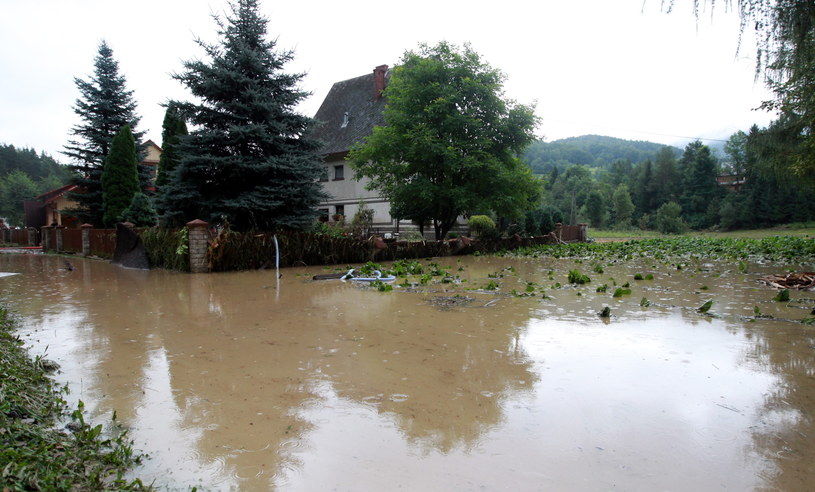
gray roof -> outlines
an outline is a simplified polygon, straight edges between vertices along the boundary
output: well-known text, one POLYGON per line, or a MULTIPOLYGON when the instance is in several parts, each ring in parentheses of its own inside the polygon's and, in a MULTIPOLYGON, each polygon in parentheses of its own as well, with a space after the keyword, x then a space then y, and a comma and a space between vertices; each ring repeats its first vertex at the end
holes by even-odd
MULTIPOLYGON (((322 154, 328 155, 345 152, 349 150, 353 144, 360 142, 373 133, 374 126, 384 126, 383 111, 385 107, 385 99, 381 97, 375 97, 374 74, 370 74, 338 82, 334 84, 314 117, 319 121, 318 126, 312 133, 313 137, 323 142, 322 154), (346 113, 348 114, 347 124, 343 125, 346 113)), ((391 73, 387 72, 385 76, 386 83, 391 73)))

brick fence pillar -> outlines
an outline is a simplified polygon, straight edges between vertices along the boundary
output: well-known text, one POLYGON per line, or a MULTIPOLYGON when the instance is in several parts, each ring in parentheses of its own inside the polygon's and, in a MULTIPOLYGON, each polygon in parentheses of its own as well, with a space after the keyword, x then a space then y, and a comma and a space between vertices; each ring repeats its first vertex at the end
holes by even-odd
POLYGON ((57 252, 63 252, 63 230, 66 228, 63 226, 56 226, 55 228, 55 232, 56 240, 55 238, 56 245, 55 243, 55 248, 57 252))
POLYGON ((82 231, 82 256, 90 256, 91 252, 90 235, 90 230, 94 227, 90 224, 85 223, 80 226, 82 231))
POLYGON ((188 231, 188 243, 190 267, 191 273, 209 273, 208 260, 208 250, 209 242, 208 223, 197 219, 186 224, 188 231))
POLYGON ((42 236, 42 248, 43 252, 49 252, 52 248, 50 231, 54 228, 51 226, 41 226, 42 236))
POLYGON ((31 246, 36 246, 37 244, 37 229, 33 227, 30 227, 27 229, 28 233, 28 245, 31 246))

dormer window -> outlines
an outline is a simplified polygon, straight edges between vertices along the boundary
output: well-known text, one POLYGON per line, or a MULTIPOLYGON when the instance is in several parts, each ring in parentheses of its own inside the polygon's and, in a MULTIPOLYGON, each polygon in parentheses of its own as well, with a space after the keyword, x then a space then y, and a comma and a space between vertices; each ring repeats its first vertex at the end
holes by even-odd
POLYGON ((341 125, 341 128, 346 128, 349 122, 349 112, 345 112, 343 116, 343 121, 341 125))

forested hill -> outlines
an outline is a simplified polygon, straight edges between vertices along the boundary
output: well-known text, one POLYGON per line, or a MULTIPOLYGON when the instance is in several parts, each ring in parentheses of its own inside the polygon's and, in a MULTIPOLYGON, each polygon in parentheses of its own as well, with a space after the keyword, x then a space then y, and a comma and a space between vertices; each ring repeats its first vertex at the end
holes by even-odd
MULTIPOLYGON (((612 137, 595 135, 587 135, 578 137, 572 137, 551 142, 538 141, 529 146, 523 157, 535 173, 549 173, 555 165, 561 170, 575 164, 579 164, 591 167, 608 168, 615 160, 622 159, 635 164, 654 158, 657 152, 666 145, 651 142, 626 140, 612 137)), ((677 156, 681 155, 681 149, 673 147, 677 156)))

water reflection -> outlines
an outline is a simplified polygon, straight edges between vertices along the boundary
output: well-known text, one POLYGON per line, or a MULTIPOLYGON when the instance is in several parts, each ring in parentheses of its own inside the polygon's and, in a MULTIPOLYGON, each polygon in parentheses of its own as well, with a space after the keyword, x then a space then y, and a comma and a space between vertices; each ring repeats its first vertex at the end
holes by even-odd
POLYGON ((468 283, 433 287, 437 291, 378 293, 335 281, 313 282, 308 279, 319 269, 288 269, 278 281, 273 272, 197 275, 127 270, 94 261, 72 260, 74 271, 67 271, 59 258, 43 256, 0 256, 0 271, 22 274, 0 278, 2 297, 26 317, 25 333, 37 354, 46 351, 64 367, 60 377, 100 420, 115 410, 142 449, 153 455, 139 475, 173 487, 201 484, 216 489, 266 490, 270 489, 391 488, 502 489, 510 480, 517 489, 659 489, 668 484, 679 489, 778 487, 783 490, 803 490, 815 474, 811 447, 815 340, 804 325, 761 319, 750 322, 755 307, 778 318, 793 319, 803 313, 799 306, 772 302, 770 292, 754 284, 763 267, 751 265, 755 272, 738 273, 727 265, 707 265, 701 270, 681 270, 647 261, 609 265, 586 286, 568 286, 565 274, 576 265, 587 273, 592 267, 570 261, 472 258, 453 264, 468 283), (440 311, 429 298, 454 292, 477 299, 469 305, 440 311), (633 293, 618 299, 596 291, 596 285, 628 282, 633 293), (522 293, 530 281, 549 297, 513 298, 505 295, 513 288, 522 293), (488 283, 488 274, 496 275, 499 292, 468 290, 488 283), (711 297, 717 300, 711 316, 701 316, 695 309, 711 297), (606 304, 614 313, 607 325, 595 315, 606 304), (637 272, 654 274, 653 281, 633 281, 637 272), (649 309, 638 306, 642 296, 653 301, 649 309))

